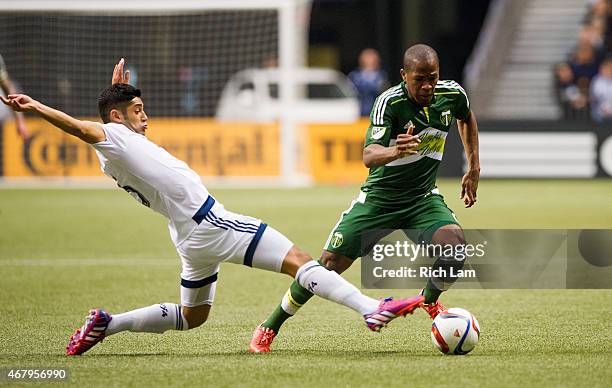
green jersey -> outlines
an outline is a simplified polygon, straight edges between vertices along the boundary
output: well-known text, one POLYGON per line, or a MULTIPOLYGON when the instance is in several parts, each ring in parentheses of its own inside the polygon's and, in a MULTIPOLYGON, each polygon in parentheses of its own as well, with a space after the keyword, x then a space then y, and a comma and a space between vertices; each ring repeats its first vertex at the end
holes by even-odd
POLYGON ((379 144, 386 147, 394 145, 398 135, 407 131, 413 125, 413 135, 419 135, 421 142, 415 155, 410 155, 393 161, 385 165, 371 168, 366 181, 361 187, 362 191, 367 193, 367 201, 383 207, 394 207, 408 203, 431 192, 436 186, 437 171, 443 155, 446 138, 454 118, 462 120, 466 119, 470 108, 466 92, 457 82, 450 80, 442 80, 437 83, 430 106, 422 108, 410 101, 404 82, 392 87, 377 97, 370 116, 370 125, 366 134, 365 147, 371 144, 379 144))

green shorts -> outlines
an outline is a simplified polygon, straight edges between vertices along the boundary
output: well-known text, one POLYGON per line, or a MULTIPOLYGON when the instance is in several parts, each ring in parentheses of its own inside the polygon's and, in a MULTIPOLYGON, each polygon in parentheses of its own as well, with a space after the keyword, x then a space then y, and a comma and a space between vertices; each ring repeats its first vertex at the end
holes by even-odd
POLYGON ((333 253, 338 253, 354 260, 362 256, 362 233, 367 232, 381 231, 380 239, 388 234, 390 230, 397 230, 397 229, 418 231, 418 236, 407 236, 412 240, 416 239, 429 243, 434 232, 442 226, 450 224, 459 224, 452 210, 448 208, 438 190, 434 189, 430 194, 415 199, 413 203, 397 209, 387 209, 379 207, 367 202, 367 197, 366 193, 361 192, 358 198, 354 200, 348 210, 343 212, 340 219, 331 232, 325 244, 324 249, 333 253))

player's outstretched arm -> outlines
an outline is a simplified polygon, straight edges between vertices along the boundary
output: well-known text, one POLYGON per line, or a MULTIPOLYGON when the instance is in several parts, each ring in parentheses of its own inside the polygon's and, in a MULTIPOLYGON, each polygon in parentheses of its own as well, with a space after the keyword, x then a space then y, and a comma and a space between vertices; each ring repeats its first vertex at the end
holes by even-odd
POLYGON ((461 193, 460 197, 464 202, 465 206, 468 208, 474 205, 477 200, 477 192, 480 174, 479 148, 478 129, 476 118, 474 113, 471 110, 465 120, 457 120, 458 127, 459 131, 465 151, 468 165, 468 170, 462 179, 461 188, 461 193))
POLYGON ((20 94, 11 94, 7 98, 0 96, 2 102, 16 112, 34 112, 47 121, 67 133, 77 137, 82 140, 88 143, 96 143, 105 140, 105 134, 101 124, 94 122, 78 120, 70 116, 65 113, 47 106, 37 101, 26 95, 20 94))

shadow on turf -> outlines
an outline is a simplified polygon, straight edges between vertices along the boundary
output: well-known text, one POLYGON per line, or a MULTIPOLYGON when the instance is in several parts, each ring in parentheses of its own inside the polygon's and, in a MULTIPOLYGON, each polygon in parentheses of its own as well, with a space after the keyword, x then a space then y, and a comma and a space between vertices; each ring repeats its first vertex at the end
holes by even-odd
MULTIPOLYGON (((77 360, 93 358, 97 359, 128 358, 132 359, 141 358, 167 357, 180 358, 221 357, 235 356, 240 357, 281 357, 285 358, 290 357, 301 358, 307 356, 319 356, 324 355, 327 357, 344 359, 368 357, 386 358, 397 357, 445 357, 433 349, 426 349, 418 350, 414 349, 404 350, 368 350, 364 349, 348 350, 324 350, 286 349, 279 349, 266 354, 252 354, 245 350, 220 352, 165 352, 131 353, 88 353, 84 355, 70 357, 63 354, 56 354, 55 360, 77 360)), ((49 360, 51 356, 47 353, 26 353, 15 356, 1 355, 0 360, 8 361, 12 359, 18 359, 23 360, 28 357, 33 357, 33 361, 42 356, 49 360)), ((469 355, 470 358, 477 357, 490 357, 498 354, 474 352, 469 355)))
MULTIPOLYGON (((181 357, 185 358, 206 357, 248 356, 253 357, 290 357, 319 356, 323 354, 327 357, 338 357, 342 358, 353 357, 361 357, 364 355, 383 357, 408 356, 416 356, 421 357, 433 354, 429 351, 422 351, 418 352, 414 351, 386 350, 375 350, 371 351, 365 350, 328 350, 324 351, 318 350, 306 350, 300 349, 292 350, 275 350, 270 353, 264 354, 252 354, 245 350, 236 351, 218 352, 177 353, 165 352, 138 353, 134 354, 126 353, 107 353, 101 354, 89 353, 80 357, 112 358, 123 357, 135 358, 144 357, 181 357)), ((434 352, 433 355, 440 356, 434 352)))

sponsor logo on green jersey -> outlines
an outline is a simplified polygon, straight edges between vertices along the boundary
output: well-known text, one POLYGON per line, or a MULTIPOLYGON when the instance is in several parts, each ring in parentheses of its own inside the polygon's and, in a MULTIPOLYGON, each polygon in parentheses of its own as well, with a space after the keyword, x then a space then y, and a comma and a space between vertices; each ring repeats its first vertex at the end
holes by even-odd
MULTIPOLYGON (((405 157, 395 160, 386 164, 386 166, 398 166, 413 163, 418 161, 425 157, 437 160, 442 160, 447 132, 442 131, 431 127, 429 127, 418 133, 418 137, 422 140, 417 149, 417 154, 405 156, 405 157)), ((390 145, 396 144, 396 139, 391 139, 390 145)))
POLYGON ((440 159, 444 149, 446 137, 446 133, 434 129, 433 131, 429 130, 424 131, 419 134, 420 140, 421 138, 421 143, 417 149, 419 154, 428 156, 434 154, 440 154, 440 159))

